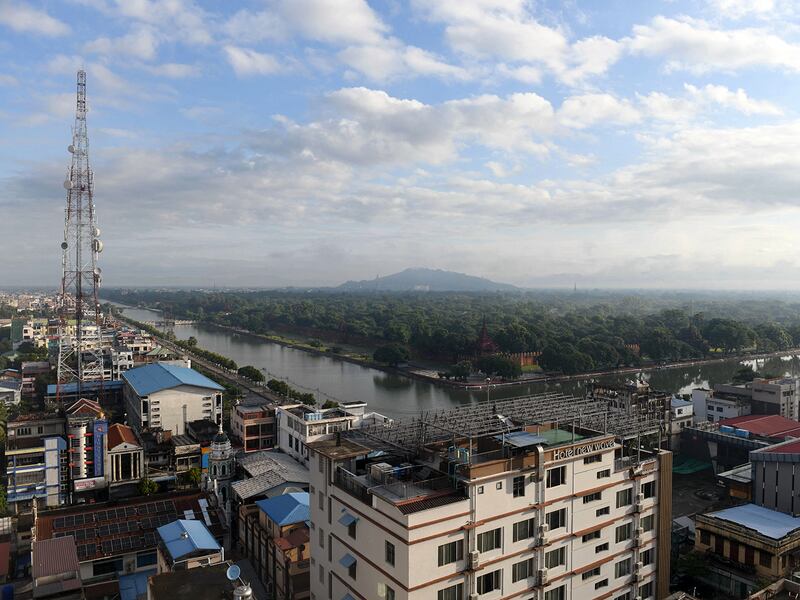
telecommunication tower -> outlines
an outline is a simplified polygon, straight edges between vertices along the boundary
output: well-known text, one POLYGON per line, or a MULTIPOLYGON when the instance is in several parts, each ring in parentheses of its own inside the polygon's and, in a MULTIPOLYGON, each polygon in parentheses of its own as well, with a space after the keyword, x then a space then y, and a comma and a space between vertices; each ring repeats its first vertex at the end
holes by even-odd
POLYGON ((66 193, 64 236, 62 244, 62 276, 59 307, 59 341, 57 398, 61 400, 62 386, 67 383, 77 383, 79 397, 82 384, 88 381, 103 381, 102 321, 98 293, 101 271, 97 264, 97 258, 103 247, 97 222, 93 194, 93 174, 89 164, 89 147, 86 117, 86 72, 80 69, 77 75, 77 100, 72 142, 67 148, 71 155, 71 164, 64 186, 66 193))

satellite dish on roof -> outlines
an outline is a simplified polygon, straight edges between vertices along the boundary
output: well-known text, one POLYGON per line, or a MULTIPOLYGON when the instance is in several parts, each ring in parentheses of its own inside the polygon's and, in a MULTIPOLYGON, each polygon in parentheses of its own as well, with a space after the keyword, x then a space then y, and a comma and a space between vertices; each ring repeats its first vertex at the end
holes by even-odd
POLYGON ((241 572, 240 566, 233 564, 227 569, 226 574, 227 578, 231 581, 235 581, 238 580, 241 572))

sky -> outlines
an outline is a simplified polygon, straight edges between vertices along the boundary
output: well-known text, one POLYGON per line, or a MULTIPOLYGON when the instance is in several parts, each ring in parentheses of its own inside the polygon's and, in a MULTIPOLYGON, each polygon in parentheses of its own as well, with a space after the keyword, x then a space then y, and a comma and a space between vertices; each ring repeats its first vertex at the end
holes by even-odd
POLYGON ((185 0, 0 0, 0 285, 59 285, 65 194, 62 184, 68 166, 77 69, 87 70, 88 120, 97 212, 105 248, 99 260, 108 286, 285 286, 332 285, 420 266, 453 270, 524 286, 768 289, 800 289, 797 240, 800 229, 800 7, 790 0, 589 0, 261 0, 220 2, 185 0))

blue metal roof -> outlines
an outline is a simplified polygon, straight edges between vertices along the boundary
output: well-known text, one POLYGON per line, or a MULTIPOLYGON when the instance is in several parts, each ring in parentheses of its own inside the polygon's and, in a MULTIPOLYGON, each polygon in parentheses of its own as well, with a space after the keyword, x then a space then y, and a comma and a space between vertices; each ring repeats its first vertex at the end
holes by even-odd
MULTIPOLYGON (((112 380, 108 381, 100 382, 95 381, 83 382, 80 388, 84 391, 91 391, 97 389, 102 384, 103 389, 109 390, 112 389, 118 389, 123 386, 123 382, 120 380, 112 380)), ((72 394, 77 392, 77 385, 76 381, 71 383, 62 384, 62 392, 66 394, 72 394)), ((47 395, 55 395, 57 392, 57 384, 48 384, 47 389, 47 395)))
POLYGON ((158 528, 158 533, 174 561, 200 550, 217 551, 221 548, 203 522, 196 520, 178 520, 158 528))
POLYGON ((258 501, 255 504, 274 522, 280 526, 292 524, 306 521, 310 519, 309 502, 309 494, 306 492, 293 492, 258 501))
POLYGON ((680 398, 672 397, 671 400, 671 408, 678 408, 692 406, 692 402, 680 398))
POLYGON ((176 387, 186 385, 222 391, 223 387, 193 369, 160 363, 154 363, 129 370, 122 374, 123 379, 128 382, 139 396, 146 396, 159 391, 176 387))
POLYGON ((152 569, 140 572, 124 575, 120 575, 118 579, 120 592, 120 596, 121 600, 139 600, 147 598, 148 578, 157 574, 157 569, 152 569))
POLYGON ((800 528, 800 517, 793 517, 787 514, 753 504, 747 504, 707 514, 707 516, 731 522, 753 530, 767 537, 777 540, 800 528))

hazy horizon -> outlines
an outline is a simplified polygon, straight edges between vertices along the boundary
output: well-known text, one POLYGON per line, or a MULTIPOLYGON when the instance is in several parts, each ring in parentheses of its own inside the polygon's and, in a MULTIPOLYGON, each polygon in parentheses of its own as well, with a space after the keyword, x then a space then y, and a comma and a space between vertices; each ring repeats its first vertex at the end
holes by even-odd
POLYGON ((625 1, 423 0, 254 0, 223 4, 192 0, 74 0, 65 4, 31 0, 0 0, 0 207, 5 221, 0 286, 57 286, 60 278, 64 194, 77 68, 87 69, 88 121, 98 220, 106 247, 99 261, 108 287, 318 287, 369 279, 420 266, 461 272, 525 288, 732 290, 800 290, 797 233, 800 228, 800 120, 797 107, 800 88, 800 9, 790 0, 625 1))

